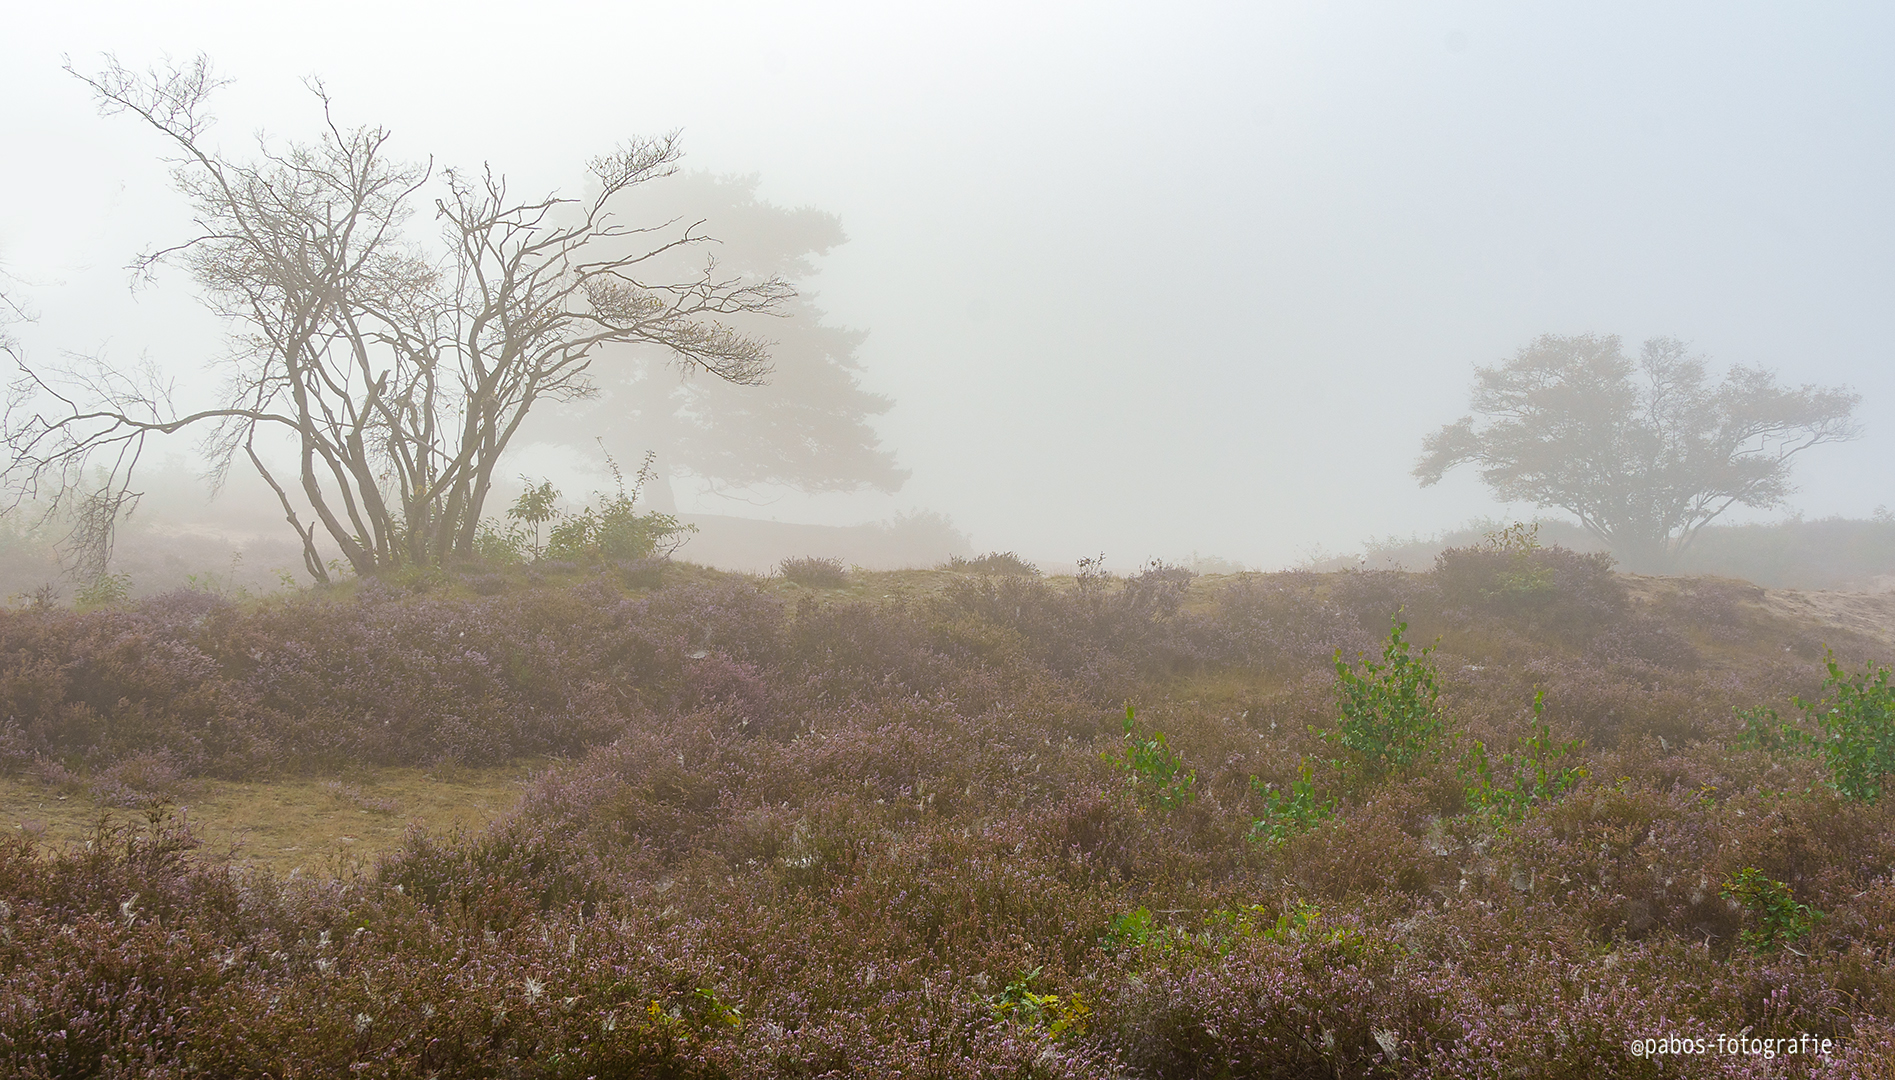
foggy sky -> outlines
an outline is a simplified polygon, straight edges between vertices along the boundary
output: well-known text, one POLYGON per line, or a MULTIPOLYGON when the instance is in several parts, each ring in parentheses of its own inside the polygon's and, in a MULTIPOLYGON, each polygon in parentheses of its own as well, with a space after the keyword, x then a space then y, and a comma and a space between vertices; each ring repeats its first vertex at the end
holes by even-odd
POLYGON ((78 4, 14 13, 0 42, 0 256, 42 318, 18 334, 41 359, 67 349, 154 360, 198 379, 219 338, 181 273, 132 299, 122 266, 138 249, 189 235, 183 204, 168 188, 156 138, 125 118, 98 119, 85 87, 59 70, 62 54, 89 71, 110 51, 132 66, 206 51, 234 85, 213 101, 221 144, 239 151, 253 130, 307 138, 317 114, 298 77, 321 75, 345 121, 389 125, 399 154, 463 166, 492 162, 522 192, 581 189, 584 161, 629 136, 683 128, 688 167, 759 176, 765 199, 837 213, 850 236, 809 284, 832 322, 868 330, 863 385, 897 402, 876 426, 913 478, 892 497, 753 493, 748 503, 679 491, 683 509, 849 525, 914 507, 948 513, 977 545, 1060 561, 1103 550, 1112 566, 1200 553, 1271 567, 1391 534, 1434 533, 1480 515, 1526 516, 1489 500, 1469 470, 1425 491, 1409 476, 1424 434, 1465 413, 1473 365, 1498 362, 1541 332, 1679 336, 1722 364, 1764 365, 1792 383, 1849 384, 1863 394, 1863 440, 1802 456, 1794 509, 1862 517, 1895 500, 1895 367, 1889 360, 1895 236, 1895 12, 1881 5, 1591 4, 1022 5, 544 4, 78 4))

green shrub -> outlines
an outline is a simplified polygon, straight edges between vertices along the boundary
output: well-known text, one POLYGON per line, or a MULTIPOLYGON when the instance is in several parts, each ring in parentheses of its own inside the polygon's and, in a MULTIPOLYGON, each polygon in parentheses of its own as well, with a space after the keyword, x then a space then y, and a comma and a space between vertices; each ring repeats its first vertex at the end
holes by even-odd
POLYGON ((126 573, 105 573, 95 578, 77 593, 74 603, 78 610, 85 611, 123 603, 129 596, 131 581, 130 575, 126 573))
POLYGON ((1184 769, 1182 760, 1169 748, 1166 736, 1161 732, 1153 732, 1150 738, 1141 740, 1135 734, 1135 707, 1127 704, 1123 726, 1124 747, 1117 755, 1107 754, 1102 756, 1127 774, 1130 785, 1140 796, 1168 809, 1180 808, 1195 798, 1196 771, 1184 769))
MULTIPOLYGON (((1363 659, 1359 675, 1337 649, 1333 655, 1339 720, 1335 729, 1318 733, 1327 742, 1343 752, 1332 764, 1341 772, 1345 788, 1358 791, 1413 764, 1433 751, 1447 727, 1438 705, 1439 692, 1429 646, 1413 656, 1403 636, 1408 626, 1396 615, 1380 664, 1363 659)), ((1276 844, 1308 830, 1335 813, 1337 798, 1318 798, 1311 765, 1300 761, 1297 777, 1285 792, 1251 777, 1251 787, 1263 800, 1263 814, 1252 822, 1250 839, 1276 844)))
POLYGON ((1044 968, 1036 967, 1023 973, 999 994, 987 999, 987 1006, 994 1019, 1001 1021, 1011 1020, 1025 1027, 1042 1029, 1056 1039, 1069 1034, 1083 1035, 1091 1009, 1078 994, 1039 994, 1031 988, 1044 968))
POLYGON ((474 553, 483 563, 512 564, 522 562, 526 558, 525 551, 524 533, 516 527, 510 527, 504 530, 496 529, 491 522, 483 521, 477 531, 474 541, 474 553))
POLYGON ((633 498, 621 488, 617 494, 603 500, 597 510, 589 506, 577 514, 566 515, 550 532, 546 550, 547 560, 641 559, 674 551, 695 527, 682 524, 673 516, 656 512, 636 513, 633 498))
POLYGON ((1312 828, 1334 813, 1336 801, 1333 797, 1321 800, 1316 798, 1310 765, 1305 762, 1299 764, 1299 778, 1291 782, 1288 794, 1263 783, 1254 776, 1250 778, 1251 787, 1264 799, 1264 815, 1253 821, 1250 839, 1278 843, 1312 828))
MULTIPOLYGON (((1220 955, 1228 954, 1236 942, 1254 938, 1287 943, 1318 935, 1317 928, 1321 921, 1321 911, 1316 906, 1298 898, 1287 898, 1279 910, 1263 904, 1244 905, 1236 909, 1217 909, 1206 915, 1202 940, 1220 955)), ((1333 941, 1336 936, 1333 932, 1325 935, 1333 941)))
POLYGON ((1130 911, 1113 915, 1109 920, 1101 943, 1108 948, 1144 945, 1149 940, 1153 932, 1152 915, 1148 908, 1142 906, 1130 911))
POLYGON ((577 512, 561 512, 558 508, 560 493, 548 480, 528 487, 505 514, 513 522, 501 530, 484 522, 475 539, 475 551, 485 560, 506 563, 525 561, 594 562, 601 560, 638 560, 673 552, 696 527, 680 523, 674 516, 653 511, 640 514, 636 509, 636 499, 651 474, 652 454, 648 454, 629 490, 618 464, 608 456, 607 463, 616 483, 614 494, 595 493, 596 506, 590 505, 577 512), (550 526, 542 546, 541 527, 550 526))
POLYGON ((1439 690, 1430 657, 1434 647, 1423 648, 1418 656, 1410 654, 1410 645, 1401 638, 1408 626, 1396 615, 1381 665, 1364 659, 1359 676, 1343 659, 1340 648, 1334 654, 1338 707, 1341 714, 1337 729, 1323 733, 1323 738, 1344 753, 1338 764, 1353 785, 1374 782, 1417 761, 1434 747, 1446 727, 1438 707, 1439 690))
POLYGON ((1560 766, 1561 760, 1578 753, 1582 744, 1578 740, 1556 743, 1544 718, 1544 692, 1536 690, 1532 708, 1534 720, 1519 752, 1500 755, 1498 759, 1490 759, 1484 742, 1475 741, 1463 774, 1472 774, 1466 797, 1469 805, 1478 809, 1493 809, 1516 818, 1523 817, 1529 807, 1554 801, 1578 784, 1588 774, 1584 766, 1560 766))
POLYGON ((1883 778, 1895 772, 1895 688, 1889 687, 1890 670, 1873 664, 1861 674, 1845 674, 1830 653, 1826 655, 1825 700, 1813 705, 1796 698, 1794 703, 1805 711, 1822 734, 1814 746, 1831 773, 1831 783, 1844 797, 1874 804, 1882 792, 1883 778))
POLYGON ((555 520, 558 516, 559 493, 549 480, 544 480, 536 488, 522 476, 528 487, 507 511, 507 518, 531 529, 530 537, 517 527, 510 527, 506 533, 494 533, 489 528, 481 531, 488 540, 488 547, 496 547, 495 540, 506 544, 516 556, 524 554, 537 561, 546 554, 540 538, 541 527, 555 520))
POLYGON ((1739 737, 1739 747, 1743 749, 1782 752, 1811 753, 1814 749, 1814 740, 1804 731, 1791 722, 1782 719, 1774 708, 1765 705, 1744 709, 1733 709, 1734 714, 1745 726, 1739 737))
POLYGON ((1190 935, 1183 930, 1158 921, 1149 907, 1141 906, 1132 910, 1113 915, 1108 921, 1105 933, 1098 943, 1107 950, 1152 948, 1162 952, 1175 950, 1181 946, 1190 944, 1190 935))
POLYGON ((1769 878, 1756 867, 1746 867, 1730 875, 1719 894, 1740 904, 1751 927, 1740 933, 1742 943, 1759 952, 1770 951, 1799 939, 1809 933, 1824 914, 1807 905, 1796 902, 1787 883, 1769 878))

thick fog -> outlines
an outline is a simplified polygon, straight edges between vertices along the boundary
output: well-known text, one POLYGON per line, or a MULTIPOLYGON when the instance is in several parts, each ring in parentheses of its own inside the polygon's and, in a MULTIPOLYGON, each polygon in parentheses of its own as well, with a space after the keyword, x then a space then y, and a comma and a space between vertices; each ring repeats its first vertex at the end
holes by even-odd
MULTIPOLYGON (((1790 506, 1766 514, 1866 516, 1895 500, 1895 379, 1888 314, 1895 291, 1895 13, 1883 5, 1415 4, 1130 5, 434 4, 77 3, 14 12, 0 41, 0 260, 39 318, 12 331, 38 360, 70 351, 165 365, 202 397, 221 333, 181 271, 132 296, 124 264, 139 250, 190 235, 152 133, 123 117, 105 119, 62 61, 93 71, 107 52, 133 66, 205 52, 232 83, 213 103, 220 143, 237 152, 254 132, 310 138, 321 116, 300 78, 321 77, 343 122, 388 125, 399 155, 506 172, 517 192, 584 189, 584 162, 629 137, 682 129, 686 169, 754 180, 757 200, 834 215, 847 242, 794 252, 805 296, 829 326, 865 332, 850 356, 861 393, 894 403, 864 414, 885 451, 864 490, 810 494, 770 483, 699 483, 682 467, 671 484, 679 510, 848 526, 921 510, 948 515, 974 545, 1058 563, 1103 551, 1114 567, 1198 554, 1269 568, 1357 548, 1366 538, 1440 532, 1475 518, 1532 515, 1491 500, 1469 468, 1426 490, 1411 475, 1425 435, 1466 413, 1473 365, 1499 362, 1541 333, 1682 337, 1714 362, 1769 367, 1789 383, 1848 384, 1861 394, 1862 439, 1804 454, 1790 506)), ((594 434, 635 453, 640 441, 596 409, 542 427, 515 472, 580 469, 594 434)))

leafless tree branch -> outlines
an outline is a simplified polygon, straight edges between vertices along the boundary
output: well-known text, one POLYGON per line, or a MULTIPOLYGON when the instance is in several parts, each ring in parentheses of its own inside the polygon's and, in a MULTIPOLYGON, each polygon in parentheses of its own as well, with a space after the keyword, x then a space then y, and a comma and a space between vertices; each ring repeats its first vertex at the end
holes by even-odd
MULTIPOLYGON (((729 328, 722 317, 773 310, 793 295, 785 283, 719 276, 713 260, 688 281, 647 280, 640 270, 660 254, 710 242, 695 226, 634 228, 614 219, 616 197, 676 170, 678 133, 628 142, 587 165, 597 189, 584 198, 515 199, 494 170, 441 172, 435 205, 442 255, 404 235, 419 194, 437 179, 431 164, 394 160, 385 128, 341 126, 321 82, 308 83, 323 110, 323 129, 315 142, 259 146, 252 158, 234 158, 208 144, 208 99, 221 83, 203 57, 135 74, 111 58, 97 75, 73 74, 93 88, 104 114, 132 114, 168 141, 173 183, 194 209, 195 235, 141 254, 131 265, 136 282, 147 282, 161 264, 182 265, 231 328, 227 377, 220 405, 182 414, 156 375, 94 363, 40 371, 13 353, 18 369, 2 425, 14 490, 77 498, 87 466, 110 457, 109 491, 124 492, 147 436, 202 429, 217 483, 241 453, 277 495, 314 576, 324 578, 316 537, 325 536, 361 574, 470 552, 496 469, 527 413, 542 400, 581 397, 593 391, 588 371, 602 345, 652 343, 669 350, 682 365, 734 383, 760 382, 769 373, 768 344, 729 328), (297 477, 284 484, 266 467, 255 438, 264 430, 282 431, 299 450, 297 477), (598 240, 650 234, 651 244, 628 253, 602 256, 598 240)), ((107 493, 87 506, 123 509, 124 498, 107 493)))

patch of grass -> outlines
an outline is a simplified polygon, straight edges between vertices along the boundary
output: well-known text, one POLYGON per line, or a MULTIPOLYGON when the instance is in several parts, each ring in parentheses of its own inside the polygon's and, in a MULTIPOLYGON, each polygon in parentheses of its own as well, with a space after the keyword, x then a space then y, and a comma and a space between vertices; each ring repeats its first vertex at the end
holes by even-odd
MULTIPOLYGON (((368 770, 349 780, 296 778, 243 782, 201 778, 171 804, 211 851, 233 851, 240 862, 280 873, 318 871, 344 859, 371 865, 377 856, 397 849, 411 824, 435 832, 478 831, 511 809, 524 791, 524 781, 540 767, 532 762, 493 767, 403 768, 368 770)), ((0 834, 32 835, 53 848, 83 844, 101 818, 134 820, 139 811, 104 802, 78 784, 47 784, 32 777, 0 777, 0 834)))

